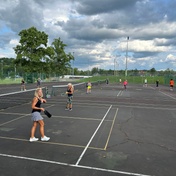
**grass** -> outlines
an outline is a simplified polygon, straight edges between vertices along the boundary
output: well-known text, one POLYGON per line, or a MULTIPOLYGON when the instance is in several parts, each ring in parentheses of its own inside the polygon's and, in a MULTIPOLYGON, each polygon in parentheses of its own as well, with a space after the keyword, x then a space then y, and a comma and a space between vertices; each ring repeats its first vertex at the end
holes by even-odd
POLYGON ((6 78, 4 79, 0 79, 0 84, 20 84, 21 82, 21 78, 12 79, 10 78, 6 78))
POLYGON ((120 78, 121 79, 123 83, 124 80, 126 80, 129 82, 127 83, 143 84, 146 77, 148 84, 154 84, 156 83, 156 79, 157 81, 158 79, 160 84, 164 84, 165 82, 164 77, 162 76, 152 76, 148 77, 134 76, 127 76, 126 78, 123 76, 119 77, 121 76, 97 76, 93 77, 80 80, 83 82, 88 82, 88 81, 92 82, 97 81, 104 80, 108 79, 110 83, 119 83, 120 78))

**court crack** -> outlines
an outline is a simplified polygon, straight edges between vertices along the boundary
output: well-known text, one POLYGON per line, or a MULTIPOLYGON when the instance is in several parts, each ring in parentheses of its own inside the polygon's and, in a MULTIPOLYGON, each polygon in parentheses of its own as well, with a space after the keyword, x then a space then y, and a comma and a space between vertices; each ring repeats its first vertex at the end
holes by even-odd
POLYGON ((176 154, 176 150, 172 148, 169 148, 168 146, 160 144, 149 142, 145 142, 140 140, 136 140, 129 137, 128 133, 122 129, 122 125, 120 128, 121 133, 123 133, 125 137, 126 138, 126 142, 121 143, 122 144, 126 143, 128 141, 130 141, 138 144, 153 145, 161 148, 168 151, 175 152, 176 154))
POLYGON ((130 141, 138 144, 151 145, 156 146, 163 149, 167 151, 174 152, 176 153, 176 149, 172 148, 169 147, 163 144, 160 144, 152 142, 146 142, 139 139, 132 139, 134 138, 130 137, 130 134, 123 129, 123 126, 127 124, 128 123, 130 122, 128 121, 135 120, 135 115, 133 111, 131 111, 131 116, 123 122, 120 124, 119 125, 119 129, 122 134, 124 134, 126 140, 123 141, 126 141, 120 144, 123 145, 125 143, 130 141))
POLYGON ((153 145, 161 148, 168 151, 175 152, 176 152, 176 150, 173 149, 168 147, 165 145, 154 143, 150 142, 146 142, 138 140, 136 140, 128 138, 128 141, 130 141, 140 144, 144 144, 153 145))

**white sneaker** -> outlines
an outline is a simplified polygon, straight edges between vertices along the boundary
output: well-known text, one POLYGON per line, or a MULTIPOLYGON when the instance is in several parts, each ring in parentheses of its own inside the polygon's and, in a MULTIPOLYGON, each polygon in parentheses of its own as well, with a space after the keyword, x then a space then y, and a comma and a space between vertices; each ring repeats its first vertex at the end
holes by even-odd
POLYGON ((42 138, 41 136, 41 141, 49 141, 50 139, 50 137, 45 136, 42 138))
POLYGON ((30 138, 29 141, 32 142, 38 141, 38 138, 32 137, 34 138, 30 138))

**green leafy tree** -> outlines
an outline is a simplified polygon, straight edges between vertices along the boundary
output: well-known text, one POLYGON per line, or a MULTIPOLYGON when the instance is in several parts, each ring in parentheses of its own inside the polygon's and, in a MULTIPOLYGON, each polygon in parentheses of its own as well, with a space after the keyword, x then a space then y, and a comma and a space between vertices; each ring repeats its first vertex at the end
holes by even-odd
POLYGON ((149 70, 150 74, 153 76, 154 76, 156 72, 155 68, 153 68, 149 70))
POLYGON ((94 67, 93 69, 92 67, 91 73, 92 71, 92 75, 97 74, 98 74, 99 70, 98 67, 94 67))
POLYGON ((79 68, 74 68, 74 75, 79 75, 80 73, 81 72, 77 69, 79 68))
POLYGON ((47 65, 48 61, 49 63, 50 58, 53 53, 53 51, 51 47, 47 47, 48 35, 43 32, 39 31, 34 27, 32 27, 26 30, 22 30, 19 34, 20 38, 21 36, 19 43, 21 43, 14 48, 14 49, 17 56, 15 62, 15 64, 20 65, 22 66, 25 72, 38 72, 47 71, 49 72, 47 65))
POLYGON ((170 75, 174 74, 174 71, 171 69, 168 68, 164 71, 165 75, 170 75))
POLYGON ((9 77, 14 78, 16 73, 15 74, 16 70, 14 62, 14 58, 8 58, 2 57, 4 58, 0 58, 0 77, 2 78, 9 77))
POLYGON ((57 73, 61 75, 66 74, 69 72, 67 71, 71 69, 70 66, 70 61, 73 60, 74 60, 74 56, 70 53, 66 54, 64 50, 67 45, 63 43, 60 39, 59 37, 59 39, 55 39, 52 43, 52 46, 51 46, 54 52, 54 54, 52 56, 52 62, 49 64, 51 64, 52 72, 57 73))

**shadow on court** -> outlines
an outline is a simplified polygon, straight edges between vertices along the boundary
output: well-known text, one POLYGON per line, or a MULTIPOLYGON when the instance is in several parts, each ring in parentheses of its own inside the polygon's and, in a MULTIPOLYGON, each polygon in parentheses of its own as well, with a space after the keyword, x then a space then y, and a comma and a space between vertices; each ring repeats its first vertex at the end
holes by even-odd
MULTIPOLYGON (((51 138, 48 142, 39 141, 31 143, 29 141, 31 127, 32 123, 31 118, 31 103, 28 102, 0 110, 0 176, 11 176, 15 175, 22 176, 29 176, 33 175, 42 176, 56 175, 71 176, 123 176, 127 175, 144 176, 148 175, 163 176, 175 176, 176 171, 175 167, 176 157, 176 135, 175 131, 176 127, 176 110, 175 106, 176 100, 176 92, 170 92, 168 87, 162 86, 156 89, 152 84, 147 87, 140 85, 129 85, 125 91, 121 85, 113 84, 103 84, 101 85, 93 86, 91 94, 86 94, 86 89, 76 89, 74 94, 72 111, 66 111, 65 108, 67 97, 60 94, 47 99, 47 103, 42 105, 54 116, 48 118, 43 114, 45 125, 45 134, 51 138)), ((39 128, 36 132, 36 137, 40 137, 39 128)))

